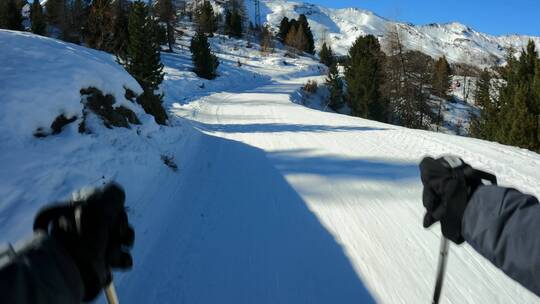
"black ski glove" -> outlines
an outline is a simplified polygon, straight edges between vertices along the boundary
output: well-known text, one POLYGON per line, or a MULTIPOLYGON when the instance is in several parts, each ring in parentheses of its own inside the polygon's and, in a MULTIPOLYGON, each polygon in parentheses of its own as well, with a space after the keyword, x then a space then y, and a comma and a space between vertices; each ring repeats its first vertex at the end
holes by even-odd
POLYGON ((73 259, 79 270, 84 286, 84 301, 89 301, 93 299, 99 294, 100 290, 108 285, 112 280, 111 268, 126 270, 132 268, 132 258, 130 254, 130 249, 134 242, 134 231, 129 224, 125 208, 125 192, 118 184, 112 183, 100 189, 95 189, 84 199, 66 204, 50 207, 43 210, 37 215, 34 224, 34 230, 47 232, 56 242, 60 244, 73 259))
POLYGON ((458 244, 464 243, 464 239, 462 235, 462 219, 469 200, 472 195, 484 179, 496 184, 496 176, 473 168, 457 157, 451 156, 446 156, 436 159, 429 157, 424 158, 420 164, 421 179, 424 186, 423 193, 423 204, 426 209, 423 224, 426 229, 436 222, 440 220, 442 233, 445 237, 458 244))

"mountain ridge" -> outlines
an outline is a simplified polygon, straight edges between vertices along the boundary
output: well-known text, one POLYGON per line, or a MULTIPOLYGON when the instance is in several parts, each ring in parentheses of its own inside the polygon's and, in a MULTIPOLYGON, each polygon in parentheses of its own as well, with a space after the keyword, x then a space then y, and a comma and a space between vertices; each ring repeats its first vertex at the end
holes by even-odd
MULTIPOLYGON (((338 55, 345 55, 356 38, 361 35, 373 34, 382 40, 388 28, 397 26, 403 38, 403 43, 406 49, 420 51, 436 58, 446 56, 450 62, 470 64, 479 67, 485 67, 504 64, 508 49, 512 48, 518 51, 526 46, 530 38, 539 48, 540 44, 540 37, 515 34, 498 36, 480 32, 467 25, 458 22, 438 23, 431 23, 423 25, 394 21, 379 15, 371 11, 355 7, 335 9, 306 2, 279 0, 261 0, 261 14, 265 22, 276 28, 283 17, 296 18, 301 14, 305 14, 309 21, 316 41, 316 46, 320 47, 323 41, 327 41, 338 55)), ((254 8, 248 7, 251 19, 254 15, 254 8)))

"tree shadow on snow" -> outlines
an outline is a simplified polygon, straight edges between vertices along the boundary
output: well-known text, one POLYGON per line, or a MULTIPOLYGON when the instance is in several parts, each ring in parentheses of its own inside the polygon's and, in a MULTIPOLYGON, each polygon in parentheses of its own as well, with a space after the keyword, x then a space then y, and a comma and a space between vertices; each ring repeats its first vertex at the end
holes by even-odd
POLYGON ((137 239, 138 244, 135 248, 135 267, 131 273, 122 278, 118 285, 121 299, 129 303, 344 303, 375 303, 373 299, 354 269, 342 248, 308 208, 303 200, 284 178, 263 150, 235 141, 208 135, 197 130, 200 144, 188 163, 180 166, 181 176, 175 196, 178 204, 168 204, 166 209, 159 212, 159 223, 153 222, 152 227, 138 226, 137 230, 149 231, 137 239))
POLYGON ((418 164, 414 163, 393 162, 384 160, 355 158, 346 158, 335 155, 312 155, 310 150, 288 150, 290 151, 273 152, 269 157, 275 164, 279 171, 285 174, 289 173, 298 174, 313 174, 332 178, 336 177, 347 178, 362 180, 387 181, 396 181, 406 179, 419 179, 418 164))

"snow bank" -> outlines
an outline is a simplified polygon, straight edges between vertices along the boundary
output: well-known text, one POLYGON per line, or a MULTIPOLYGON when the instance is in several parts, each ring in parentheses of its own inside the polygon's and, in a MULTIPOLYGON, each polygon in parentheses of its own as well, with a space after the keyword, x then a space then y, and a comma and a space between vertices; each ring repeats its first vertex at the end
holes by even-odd
POLYGON ((3 132, 2 137, 9 136, 9 140, 19 140, 31 137, 34 131, 40 127, 49 127, 56 117, 63 112, 66 116, 81 115, 82 108, 80 92, 81 88, 94 87, 98 88, 105 94, 111 94, 115 97, 117 105, 122 105, 132 110, 137 114, 143 113, 141 108, 124 99, 125 87, 137 93, 143 92, 139 85, 115 60, 113 56, 109 54, 53 39, 22 32, 0 30, 0 88, 2 109, 0 113, 0 122, 2 127, 10 132, 3 132))
POLYGON ((176 154, 182 146, 184 128, 178 123, 176 128, 158 126, 151 115, 145 114, 141 107, 125 99, 125 87, 139 93, 143 92, 138 84, 115 60, 110 54, 63 42, 27 33, 1 30, 0 35, 0 154, 0 228, 1 234, 0 243, 13 242, 30 234, 34 216, 39 208, 48 203, 68 199, 72 191, 88 186, 97 186, 112 180, 120 182, 127 189, 129 201, 152 179, 159 175, 168 176, 175 173, 162 162, 162 155, 177 159, 176 154), (48 128, 57 116, 63 112, 66 116, 76 115, 80 118, 82 108, 80 90, 90 86, 98 88, 105 94, 112 94, 116 100, 116 105, 122 105, 135 112, 142 124, 126 128, 107 129, 96 115, 87 116, 86 123, 90 128, 93 134, 79 134, 77 121, 65 127, 60 134, 37 139, 32 135, 38 127, 48 128))

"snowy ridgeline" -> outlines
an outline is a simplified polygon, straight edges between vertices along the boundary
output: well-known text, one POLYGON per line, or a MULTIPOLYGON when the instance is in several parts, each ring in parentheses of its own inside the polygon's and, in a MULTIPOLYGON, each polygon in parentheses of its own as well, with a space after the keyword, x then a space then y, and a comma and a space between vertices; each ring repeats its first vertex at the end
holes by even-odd
MULTIPOLYGON (((284 16, 297 19, 299 14, 306 14, 314 35, 317 41, 316 46, 320 46, 325 39, 339 55, 345 55, 352 44, 358 36, 370 34, 382 38, 390 27, 397 26, 400 31, 405 47, 412 50, 417 50, 436 58, 445 55, 451 63, 465 63, 477 66, 490 66, 504 63, 507 48, 512 47, 519 51, 526 45, 529 39, 533 39, 540 48, 540 37, 534 37, 513 35, 507 36, 494 36, 478 32, 462 24, 456 23, 422 25, 422 26, 393 22, 368 11, 354 8, 338 9, 333 9, 298 1, 272 0, 262 0, 261 5, 261 14, 274 28, 278 27, 281 20, 284 16)), ((250 16, 255 15, 251 11, 250 16)), ((360 1, 357 5, 361 5, 360 1)))

